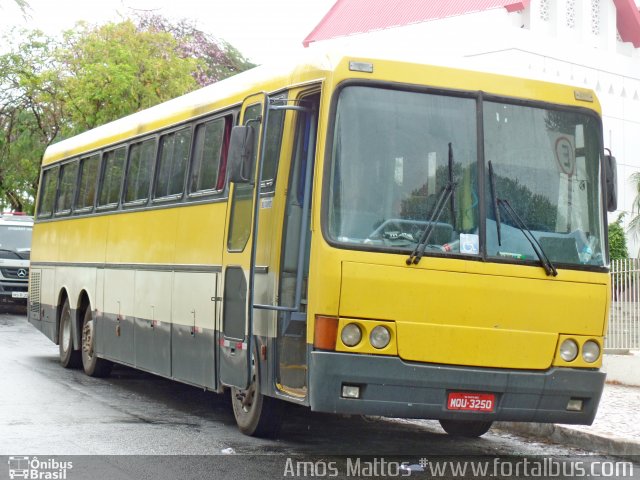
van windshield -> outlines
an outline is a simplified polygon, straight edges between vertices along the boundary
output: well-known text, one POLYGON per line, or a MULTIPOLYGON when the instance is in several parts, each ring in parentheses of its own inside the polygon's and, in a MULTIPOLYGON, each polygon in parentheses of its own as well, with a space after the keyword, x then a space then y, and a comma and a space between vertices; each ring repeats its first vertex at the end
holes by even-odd
POLYGON ((32 228, 30 225, 0 225, 0 249, 13 251, 18 253, 29 252, 31 248, 32 228))

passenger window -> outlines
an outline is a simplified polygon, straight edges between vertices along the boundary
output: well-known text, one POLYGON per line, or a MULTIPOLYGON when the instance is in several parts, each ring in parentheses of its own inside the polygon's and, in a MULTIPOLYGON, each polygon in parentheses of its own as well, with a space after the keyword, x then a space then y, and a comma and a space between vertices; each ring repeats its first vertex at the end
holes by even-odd
POLYGON ((61 166, 60 185, 56 206, 56 213, 69 213, 73 204, 73 200, 75 191, 78 169, 78 161, 74 161, 61 166))
POLYGON ((38 217, 43 218, 51 216, 53 210, 57 187, 57 183, 59 174, 59 167, 54 167, 43 172, 42 183, 40 190, 40 202, 38 212, 38 217))
POLYGON ((121 190, 124 167, 124 163, 126 151, 125 147, 120 148, 104 153, 104 156, 101 187, 99 195, 99 199, 98 206, 114 208, 119 202, 121 190))
POLYGON ((190 150, 191 142, 191 127, 187 127, 177 131, 162 136, 160 142, 160 156, 155 191, 155 198, 174 196, 182 194, 190 150))
POLYGON ((149 139, 142 142, 134 144, 129 148, 129 158, 128 169, 126 177, 125 203, 144 201, 148 198, 155 155, 155 139, 149 139))
POLYGON ((80 174, 79 187, 76 203, 76 210, 87 209, 93 207, 95 195, 95 189, 97 181, 97 177, 99 164, 99 153, 80 160, 80 174))
POLYGON ((199 125, 196 128, 194 147, 194 156, 189 189, 190 193, 194 193, 220 190, 224 189, 224 172, 226 165, 226 157, 231 124, 230 117, 216 119, 199 125))

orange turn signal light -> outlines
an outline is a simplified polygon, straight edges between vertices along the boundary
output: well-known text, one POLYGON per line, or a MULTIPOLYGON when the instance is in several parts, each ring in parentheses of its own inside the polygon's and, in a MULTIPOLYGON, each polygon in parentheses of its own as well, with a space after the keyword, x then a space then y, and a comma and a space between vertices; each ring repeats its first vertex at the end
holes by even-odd
POLYGON ((338 317, 318 316, 315 317, 314 340, 314 347, 318 349, 327 350, 335 350, 337 338, 338 322, 338 317))

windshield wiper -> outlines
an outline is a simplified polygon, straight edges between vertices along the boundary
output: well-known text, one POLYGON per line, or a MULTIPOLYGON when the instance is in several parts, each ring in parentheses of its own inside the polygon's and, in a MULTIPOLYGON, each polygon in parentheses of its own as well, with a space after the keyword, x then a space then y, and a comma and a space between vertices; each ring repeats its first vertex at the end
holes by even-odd
POLYGON ((0 248, 0 252, 5 252, 13 254, 20 259, 24 259, 20 253, 14 250, 2 248, 0 248))
POLYGON ((433 232, 442 212, 448 201, 451 198, 450 206, 452 210, 452 216, 455 217, 455 205, 453 197, 457 183, 453 181, 453 161, 452 144, 449 142, 448 175, 449 181, 441 193, 437 201, 430 219, 416 246, 406 261, 406 265, 418 264, 423 256, 430 237, 433 232))
POLYGON ((527 240, 528 240, 539 259, 548 276, 557 276, 558 274, 557 270, 544 251, 544 249, 521 218, 506 199, 496 198, 496 204, 502 207, 515 223, 517 228, 521 231, 527 240))
POLYGON ((496 193, 495 180, 492 163, 490 160, 488 163, 489 174, 490 192, 492 200, 494 212, 497 233, 497 237, 498 245, 501 246, 501 225, 500 214, 498 206, 498 201, 496 193))

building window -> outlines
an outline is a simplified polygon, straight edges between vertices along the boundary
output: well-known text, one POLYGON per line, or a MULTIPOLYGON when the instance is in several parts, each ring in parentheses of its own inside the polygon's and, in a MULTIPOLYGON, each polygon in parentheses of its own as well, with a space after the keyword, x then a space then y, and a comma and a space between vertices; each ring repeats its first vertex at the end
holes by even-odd
POLYGON ((575 28, 576 18, 576 9, 575 0, 567 0, 566 9, 566 23, 568 28, 573 29, 575 28))
POLYGON ((600 35, 600 0, 591 0, 591 26, 592 34, 597 36, 600 35))
POLYGON ((540 19, 543 21, 548 22, 550 19, 550 0, 540 0, 540 19))

